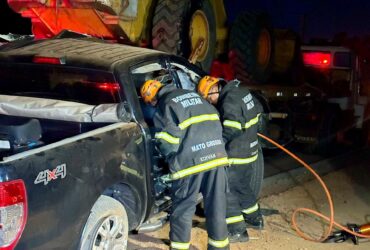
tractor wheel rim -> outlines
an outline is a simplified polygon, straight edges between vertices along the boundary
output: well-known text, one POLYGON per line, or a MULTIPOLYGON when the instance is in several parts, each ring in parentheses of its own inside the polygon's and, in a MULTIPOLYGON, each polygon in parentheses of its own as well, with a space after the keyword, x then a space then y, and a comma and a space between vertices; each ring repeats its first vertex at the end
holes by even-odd
POLYGON ((270 34, 267 30, 263 29, 260 34, 258 41, 258 50, 257 60, 258 64, 262 66, 264 69, 269 64, 271 53, 271 38, 270 34))
POLYGON ((198 11, 195 11, 191 18, 189 34, 191 45, 191 50, 194 51, 200 39, 204 39, 204 43, 200 51, 199 50, 199 55, 197 61, 203 61, 205 58, 207 54, 209 45, 209 24, 206 16, 204 12, 200 10, 196 10, 198 11))
POLYGON ((92 250, 113 250, 126 249, 127 243, 127 239, 124 233, 125 228, 123 219, 118 216, 110 216, 105 219, 101 223, 95 234, 93 243, 92 250))

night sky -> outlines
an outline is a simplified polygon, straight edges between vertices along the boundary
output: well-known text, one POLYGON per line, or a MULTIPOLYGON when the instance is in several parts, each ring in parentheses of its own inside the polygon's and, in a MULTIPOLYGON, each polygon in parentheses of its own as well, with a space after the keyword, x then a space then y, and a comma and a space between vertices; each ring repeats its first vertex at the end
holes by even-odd
POLYGON ((243 10, 250 10, 267 11, 270 15, 274 28, 289 28, 304 36, 306 42, 313 38, 318 38, 331 39, 336 33, 345 32, 350 36, 359 35, 370 35, 370 0, 260 0, 256 1, 246 0, 225 0, 227 13, 231 19, 235 18, 236 14, 243 10))
POLYGON ((320 1, 316 0, 311 0, 313 7, 310 11, 306 13, 306 28, 305 33, 307 38, 312 38, 317 37, 331 39, 335 33, 345 32, 350 36, 355 36, 370 35, 370 0, 324 0, 320 1), (317 2, 314 5, 313 2, 317 2))

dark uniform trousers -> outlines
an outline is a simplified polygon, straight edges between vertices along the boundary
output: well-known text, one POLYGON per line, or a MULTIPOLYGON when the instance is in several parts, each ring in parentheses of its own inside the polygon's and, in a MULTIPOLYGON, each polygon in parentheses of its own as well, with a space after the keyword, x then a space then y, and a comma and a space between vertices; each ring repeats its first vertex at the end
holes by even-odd
POLYGON ((186 245, 179 244, 178 248, 173 247, 177 245, 173 243, 190 242, 192 223, 192 219, 195 212, 196 205, 199 192, 203 194, 205 208, 206 220, 206 224, 208 235, 208 249, 216 250, 225 249, 229 249, 229 245, 224 243, 228 240, 228 234, 227 227, 225 223, 226 197, 227 181, 224 167, 218 167, 212 170, 180 179, 172 182, 172 195, 173 207, 170 219, 171 229, 170 234, 170 238, 172 245, 171 249, 188 249, 186 245), (224 246, 222 247, 215 247, 217 246, 224 246))
POLYGON ((229 187, 230 191, 227 195, 227 216, 226 214, 228 229, 230 233, 239 233, 245 231, 246 227, 242 211, 249 209, 251 209, 250 212, 254 212, 253 209, 256 205, 257 196, 255 198, 255 194, 250 185, 253 172, 253 166, 257 161, 248 164, 238 165, 231 165, 227 170, 228 177, 229 181, 229 187))

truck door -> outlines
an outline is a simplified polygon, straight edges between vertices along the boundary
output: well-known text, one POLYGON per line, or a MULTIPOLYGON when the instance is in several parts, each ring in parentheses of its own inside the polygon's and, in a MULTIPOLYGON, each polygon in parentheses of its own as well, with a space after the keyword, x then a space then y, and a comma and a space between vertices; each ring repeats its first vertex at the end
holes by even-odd
POLYGON ((138 104, 138 111, 136 117, 137 121, 143 129, 145 138, 147 151, 148 166, 152 174, 150 180, 153 193, 158 205, 158 199, 160 204, 169 200, 164 198, 167 194, 167 185, 160 181, 160 177, 168 173, 168 167, 159 151, 156 148, 154 141, 154 136, 155 130, 153 122, 153 118, 156 111, 156 108, 150 105, 144 103, 140 95, 140 88, 148 79, 155 79, 160 81, 165 84, 170 83, 174 81, 163 58, 159 58, 133 65, 129 69, 129 81, 132 82, 136 93, 135 99, 138 104))

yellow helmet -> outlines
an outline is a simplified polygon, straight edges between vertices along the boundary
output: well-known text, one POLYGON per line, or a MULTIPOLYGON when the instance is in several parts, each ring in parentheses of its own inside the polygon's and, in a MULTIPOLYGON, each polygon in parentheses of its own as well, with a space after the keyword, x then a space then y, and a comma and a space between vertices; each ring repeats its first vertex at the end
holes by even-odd
POLYGON ((163 85, 162 83, 156 80, 147 80, 142 86, 140 92, 141 95, 145 103, 149 103, 153 101, 157 94, 159 90, 163 85))
POLYGON ((203 98, 207 98, 210 88, 214 85, 218 83, 219 83, 219 79, 215 77, 209 76, 205 76, 199 81, 198 86, 198 92, 203 98))

